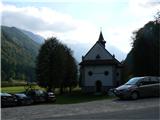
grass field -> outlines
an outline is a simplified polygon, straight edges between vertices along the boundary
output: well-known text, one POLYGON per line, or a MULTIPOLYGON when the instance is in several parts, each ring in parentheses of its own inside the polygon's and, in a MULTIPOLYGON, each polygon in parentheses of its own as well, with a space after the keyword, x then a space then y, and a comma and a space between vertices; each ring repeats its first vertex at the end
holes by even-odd
MULTIPOLYGON (((25 91, 25 87, 23 86, 16 86, 14 87, 3 87, 1 88, 1 92, 14 93, 24 92, 25 91)), ((36 89, 44 89, 42 88, 37 85, 33 87, 36 89)))
MULTIPOLYGON (((68 104, 79 103, 92 101, 99 100, 114 98, 106 95, 106 94, 99 95, 91 94, 84 94, 78 86, 76 89, 75 87, 72 91, 72 93, 67 93, 67 92, 63 94, 58 94, 58 88, 56 91, 56 99, 57 99, 55 103, 52 104, 68 104)), ((18 86, 14 87, 3 87, 1 88, 1 92, 14 93, 24 92, 25 90, 24 86, 18 86)), ((44 89, 36 85, 34 88, 37 89, 44 89)))
POLYGON ((99 95, 91 94, 85 94, 80 91, 74 91, 70 94, 58 95, 56 96, 57 100, 56 100, 55 104, 72 104, 77 103, 88 102, 98 100, 110 99, 114 97, 109 96, 106 94, 99 95))

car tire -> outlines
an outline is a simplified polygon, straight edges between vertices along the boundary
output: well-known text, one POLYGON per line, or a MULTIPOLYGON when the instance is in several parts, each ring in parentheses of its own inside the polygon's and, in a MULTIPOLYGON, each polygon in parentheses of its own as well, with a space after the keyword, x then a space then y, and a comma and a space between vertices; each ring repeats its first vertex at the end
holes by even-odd
POLYGON ((131 97, 132 100, 135 100, 139 98, 139 94, 136 92, 132 92, 130 97, 131 97))

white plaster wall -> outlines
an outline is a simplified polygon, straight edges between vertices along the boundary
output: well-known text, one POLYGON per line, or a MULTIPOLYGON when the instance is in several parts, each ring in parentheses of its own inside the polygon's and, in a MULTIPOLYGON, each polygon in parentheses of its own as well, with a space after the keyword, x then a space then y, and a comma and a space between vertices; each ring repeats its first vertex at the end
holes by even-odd
POLYGON ((95 86, 96 81, 99 80, 101 81, 103 87, 104 86, 112 86, 113 84, 112 79, 113 75, 112 70, 113 72, 112 68, 113 70, 112 66, 89 66, 85 67, 85 83, 84 81, 85 86, 95 86), (104 73, 105 70, 106 72, 106 70, 110 73, 106 76, 104 73), (92 73, 92 76, 89 76, 88 73, 90 71, 92 71, 93 75, 92 73))
POLYGON ((97 43, 96 43, 91 50, 85 57, 84 60, 95 60, 97 55, 98 55, 99 53, 100 57, 101 60, 106 59, 113 59, 113 58, 102 46, 97 43))

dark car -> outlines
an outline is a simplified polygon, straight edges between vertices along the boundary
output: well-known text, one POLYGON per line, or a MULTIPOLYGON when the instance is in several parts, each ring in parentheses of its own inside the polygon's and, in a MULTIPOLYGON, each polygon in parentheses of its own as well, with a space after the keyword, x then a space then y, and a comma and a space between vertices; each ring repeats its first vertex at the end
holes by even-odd
POLYGON ((48 92, 41 90, 31 90, 27 92, 26 95, 31 97, 33 99, 34 103, 40 103, 47 102, 51 101, 52 102, 56 101, 56 98, 54 93, 52 92, 48 92))
POLYGON ((6 93, 0 93, 1 97, 1 107, 7 107, 16 106, 17 104, 17 98, 14 96, 10 94, 6 93))
POLYGON ((148 77, 135 77, 131 79, 126 83, 124 85, 120 86, 119 87, 114 89, 113 91, 115 95, 122 99, 130 98, 133 99, 138 99, 140 97, 146 97, 159 96, 160 94, 160 77, 152 77, 146 76, 148 77))
POLYGON ((29 90, 31 91, 27 91, 26 94, 28 96, 32 98, 35 104, 36 103, 41 103, 46 101, 46 97, 45 99, 46 95, 45 92, 41 90, 29 90))
POLYGON ((23 93, 16 93, 18 94, 13 94, 16 96, 17 100, 17 105, 31 105, 33 102, 32 98, 23 93))
POLYGON ((56 100, 55 94, 52 92, 46 92, 46 101, 49 102, 55 102, 56 100))

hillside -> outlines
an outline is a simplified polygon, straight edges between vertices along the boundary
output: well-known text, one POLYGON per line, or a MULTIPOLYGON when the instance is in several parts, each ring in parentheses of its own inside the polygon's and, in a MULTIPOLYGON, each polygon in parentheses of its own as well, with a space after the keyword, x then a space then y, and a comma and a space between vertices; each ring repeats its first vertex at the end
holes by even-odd
POLYGON ((33 33, 25 30, 20 30, 34 41, 38 43, 39 44, 43 44, 44 42, 44 38, 39 35, 33 33))
POLYGON ((31 81, 35 80, 35 75, 34 71, 35 65, 35 59, 38 53, 38 51, 40 47, 40 45, 34 41, 20 30, 14 27, 11 27, 1 26, 1 74, 2 80, 10 80, 14 79, 19 80, 27 80, 31 81))

